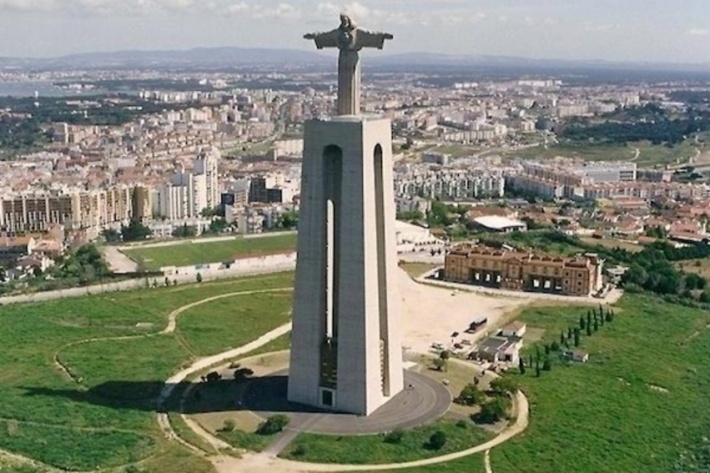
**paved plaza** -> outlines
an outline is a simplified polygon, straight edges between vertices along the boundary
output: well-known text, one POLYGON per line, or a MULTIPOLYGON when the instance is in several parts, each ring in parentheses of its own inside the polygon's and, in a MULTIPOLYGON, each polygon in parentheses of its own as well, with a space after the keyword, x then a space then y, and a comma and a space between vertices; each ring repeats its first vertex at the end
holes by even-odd
POLYGON ((452 400, 448 389, 439 382, 421 374, 405 370, 405 389, 386 404, 368 416, 326 412, 313 407, 291 403, 286 400, 287 371, 282 371, 272 375, 254 379, 245 390, 241 400, 241 408, 249 410, 262 417, 280 413, 289 415, 290 421, 288 429, 303 432, 337 435, 373 434, 390 431, 398 428, 405 429, 432 422, 446 413, 452 400))

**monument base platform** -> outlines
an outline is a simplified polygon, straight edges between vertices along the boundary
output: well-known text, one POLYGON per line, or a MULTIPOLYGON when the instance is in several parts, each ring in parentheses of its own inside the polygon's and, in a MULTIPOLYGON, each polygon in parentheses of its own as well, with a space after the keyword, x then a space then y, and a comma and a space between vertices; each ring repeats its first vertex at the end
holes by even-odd
POLYGON ((287 370, 251 380, 243 394, 240 407, 264 418, 274 414, 285 414, 290 418, 289 429, 304 432, 332 435, 352 435, 373 434, 414 427, 432 422, 446 413, 452 401, 451 396, 447 388, 437 381, 418 373, 408 371, 404 372, 405 389, 395 396, 384 405, 368 416, 359 416, 351 414, 330 412, 309 406, 289 402, 286 397, 288 374, 287 370))

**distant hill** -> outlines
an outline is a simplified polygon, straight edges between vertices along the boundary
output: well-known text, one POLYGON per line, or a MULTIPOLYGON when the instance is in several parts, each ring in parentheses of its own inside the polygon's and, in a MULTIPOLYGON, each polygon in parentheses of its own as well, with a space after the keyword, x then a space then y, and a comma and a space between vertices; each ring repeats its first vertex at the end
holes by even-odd
MULTIPOLYGON (((292 67, 318 65, 333 65, 335 50, 328 53, 304 50, 257 48, 215 47, 184 50, 102 52, 77 54, 53 58, 0 58, 0 68, 21 68, 44 69, 71 68, 105 69, 150 68, 214 69, 260 65, 292 67)), ((547 69, 564 70, 574 69, 679 71, 710 72, 710 64, 629 63, 608 61, 582 61, 479 55, 458 55, 431 53, 383 54, 368 54, 366 64, 371 66, 400 68, 408 66, 429 67, 443 66, 460 67, 505 68, 543 70, 547 69)))
POLYGON ((329 57, 311 51, 280 49, 219 47, 217 48, 198 48, 187 50, 100 52, 77 54, 53 58, 0 58, 0 67, 59 68, 125 69, 130 68, 206 68, 210 69, 251 65, 264 65, 324 63, 329 57))

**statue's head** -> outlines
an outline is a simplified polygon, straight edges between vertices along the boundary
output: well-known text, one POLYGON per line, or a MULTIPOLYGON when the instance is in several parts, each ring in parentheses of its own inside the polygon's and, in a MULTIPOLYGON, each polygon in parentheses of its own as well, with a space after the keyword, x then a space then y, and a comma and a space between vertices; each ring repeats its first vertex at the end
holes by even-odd
POLYGON ((343 12, 340 14, 341 28, 346 30, 350 30, 355 28, 355 24, 351 16, 346 12, 343 12))

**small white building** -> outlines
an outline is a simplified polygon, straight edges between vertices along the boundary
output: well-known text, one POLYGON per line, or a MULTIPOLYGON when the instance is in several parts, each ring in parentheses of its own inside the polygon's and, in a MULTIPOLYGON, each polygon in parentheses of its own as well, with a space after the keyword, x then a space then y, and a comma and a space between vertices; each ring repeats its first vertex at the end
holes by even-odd
POLYGON ((527 224, 521 221, 499 216, 483 216, 474 219, 474 222, 485 229, 496 232, 509 233, 517 231, 527 231, 527 224))
POLYGON ((397 253, 408 253, 420 251, 429 251, 432 249, 443 249, 444 245, 443 241, 433 236, 430 230, 422 227, 405 222, 400 221, 396 221, 395 227, 396 235, 397 253))
POLYGON ((499 335, 503 337, 522 337, 526 332, 527 327, 525 323, 520 321, 515 321, 501 328, 499 335))

